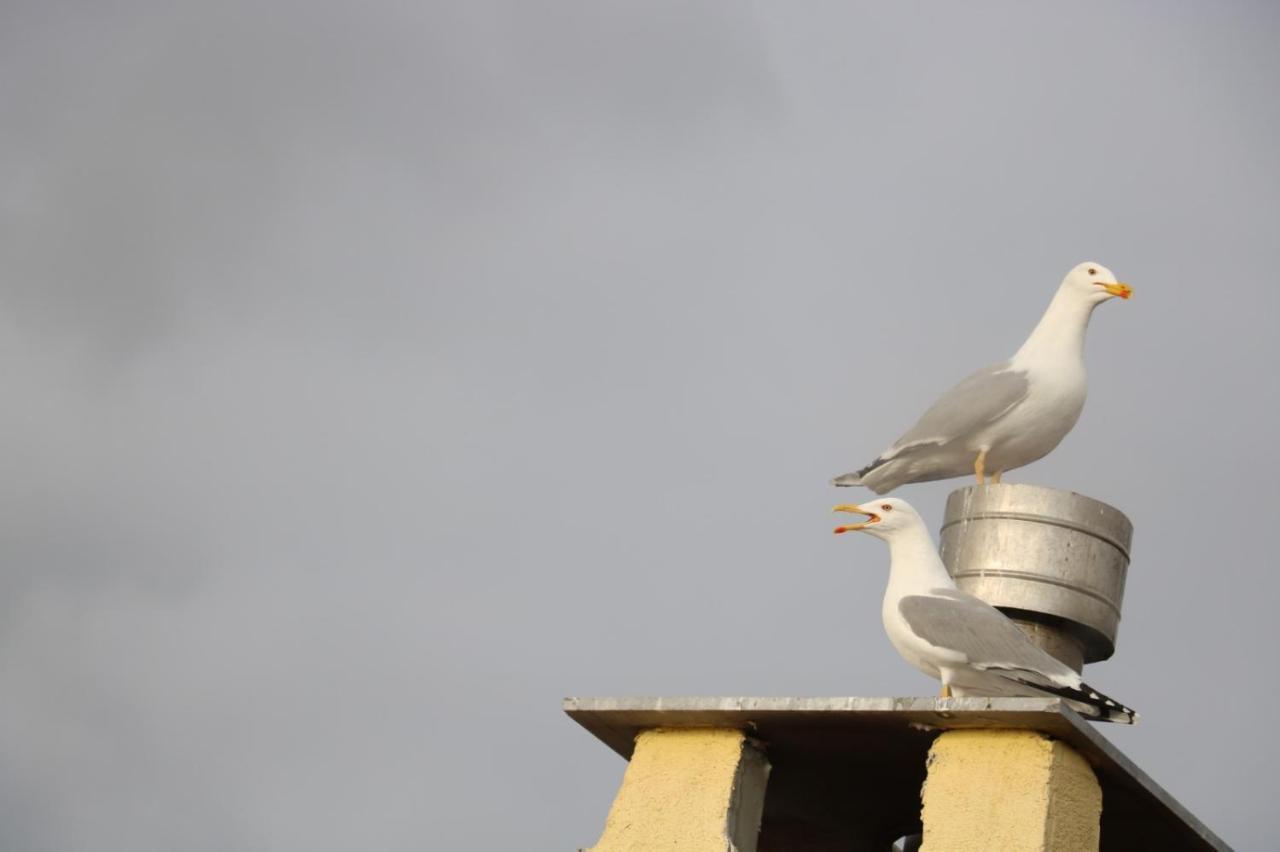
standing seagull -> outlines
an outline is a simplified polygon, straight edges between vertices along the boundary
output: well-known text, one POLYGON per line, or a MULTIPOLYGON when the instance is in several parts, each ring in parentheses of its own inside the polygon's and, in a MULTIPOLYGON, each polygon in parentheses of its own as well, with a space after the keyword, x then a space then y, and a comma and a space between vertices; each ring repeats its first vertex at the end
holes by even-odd
POLYGON ((992 471, 991 480, 998 483, 1004 472, 1034 462, 1053 450, 1077 422, 1086 398, 1086 374, 1083 356, 1085 334, 1092 311, 1098 304, 1114 297, 1129 299, 1133 290, 1098 263, 1081 263, 1067 274, 1038 325, 1011 359, 971 374, 934 403, 911 429, 863 469, 834 478, 833 486, 863 485, 882 495, 905 483, 930 481, 960 476, 973 471, 980 485, 986 481, 986 471, 992 471))
POLYGON ((942 681, 944 696, 1034 696, 1046 694, 1063 698, 1076 711, 1094 720, 1133 724, 1138 714, 1088 686, 1075 671, 1034 644, 1006 615, 980 599, 958 589, 939 558, 932 539, 919 514, 906 502, 898 498, 885 498, 862 505, 838 505, 834 510, 868 516, 865 522, 837 527, 834 532, 864 531, 887 542, 890 550, 890 576, 882 607, 882 620, 891 642, 906 661, 925 674, 942 681))

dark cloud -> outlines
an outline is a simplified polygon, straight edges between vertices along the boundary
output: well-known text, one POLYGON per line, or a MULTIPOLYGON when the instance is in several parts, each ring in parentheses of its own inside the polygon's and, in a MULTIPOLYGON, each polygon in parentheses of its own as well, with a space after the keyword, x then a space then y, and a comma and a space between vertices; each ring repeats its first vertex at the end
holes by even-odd
MULTIPOLYGON (((1275 834, 1266 801, 1272 746, 1257 743, 1246 714, 1277 696, 1249 649, 1269 647, 1271 481, 1275 479, 1277 262, 1277 16, 1269 6, 1063 9, 744 8, 738 3, 8 4, 0 24, 0 252, 0 352, 8 394, 0 468, 0 846, 7 850, 565 848, 594 840, 623 766, 557 711, 562 694, 912 694, 932 687, 896 660, 876 619, 885 557, 872 543, 830 540, 826 479, 867 459, 949 381, 1016 348, 1066 269, 1087 257, 1133 281, 1136 299, 1098 311, 1089 343, 1091 398, 1080 425, 1055 454, 1013 478, 1079 490, 1124 507, 1138 527, 1119 655, 1090 678, 1143 713, 1143 726, 1114 734, 1120 746, 1227 839, 1247 849, 1275 834)), ((902 492, 936 522, 952 482, 902 492)))

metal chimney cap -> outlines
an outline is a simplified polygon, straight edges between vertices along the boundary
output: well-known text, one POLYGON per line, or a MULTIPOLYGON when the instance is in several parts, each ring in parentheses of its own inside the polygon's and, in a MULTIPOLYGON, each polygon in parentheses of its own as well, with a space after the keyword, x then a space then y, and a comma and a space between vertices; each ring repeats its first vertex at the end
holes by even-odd
POLYGON ((1121 552, 1127 562, 1130 558, 1133 525, 1124 513, 1107 503, 1073 492, 1026 484, 975 485, 953 491, 948 497, 942 530, 962 520, 997 519, 1010 519, 1052 524, 1078 530, 1101 538, 1121 552))
POLYGON ((1073 667, 1108 658, 1114 653, 1133 530, 1130 520, 1115 507, 1077 493, 1024 484, 997 484, 962 488, 949 495, 941 536, 941 558, 961 589, 979 596, 1021 622, 1025 630, 1046 634, 1038 643, 1073 667), (1059 640, 1050 648, 1050 633, 1059 640))

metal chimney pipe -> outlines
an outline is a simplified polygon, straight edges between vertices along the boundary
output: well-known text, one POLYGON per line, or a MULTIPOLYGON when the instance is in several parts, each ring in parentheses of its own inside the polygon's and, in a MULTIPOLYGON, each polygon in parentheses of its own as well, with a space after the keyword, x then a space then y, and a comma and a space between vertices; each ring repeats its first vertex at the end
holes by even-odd
POLYGON ((1132 537, 1132 524, 1122 512, 1102 502, 1070 492, 1023 484, 995 484, 958 489, 949 495, 941 535, 941 558, 960 588, 1003 610, 1042 648, 1079 672, 1084 664, 1107 659, 1114 653, 1132 537))

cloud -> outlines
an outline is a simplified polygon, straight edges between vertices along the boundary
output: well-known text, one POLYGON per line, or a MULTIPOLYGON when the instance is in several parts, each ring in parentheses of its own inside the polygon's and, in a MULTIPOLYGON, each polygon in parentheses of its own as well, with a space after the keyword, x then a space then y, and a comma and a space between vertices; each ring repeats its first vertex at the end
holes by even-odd
MULTIPOLYGON (((1091 399, 1079 428, 1054 455, 1015 478, 1078 489, 1125 507, 1139 527, 1119 655, 1093 678, 1145 714, 1122 746, 1233 842, 1269 836, 1261 782, 1229 790, 1179 766, 1248 767, 1258 745, 1234 724, 1187 742, 1186 728, 1225 713, 1220 692, 1267 702, 1275 689, 1233 656, 1267 624, 1266 525, 1275 426, 1274 249, 1274 108, 1249 80, 1270 79, 1275 16, 1243 9, 1208 21, 1108 10, 1109 27, 1019 13, 992 52, 990 22, 861 6, 799 14, 726 3, 569 3, 132 5, 77 10, 10 3, 0 30, 0 73, 10 114, 0 149, 0 350, 7 400, 0 467, 0 847, 16 850, 542 848, 592 842, 622 765, 556 710, 565 693, 907 693, 929 688, 891 655, 875 617, 881 555, 829 541, 825 481, 881 447, 948 380, 1013 350, 1067 267, 1091 256, 1135 281, 1137 299, 1099 312, 1090 341, 1091 399), (1227 543, 1185 522, 1187 490, 1234 495, 1246 522, 1227 543), (1183 637, 1193 601, 1205 626, 1178 658, 1203 691, 1167 676, 1170 637, 1183 637), (1082 30, 1108 64, 1058 65, 1082 30), (1078 143, 1064 125, 1081 114, 1109 132, 1078 143), (869 353, 906 365, 893 375, 860 367, 869 353)), ((954 482, 909 494, 933 518, 954 482)))

